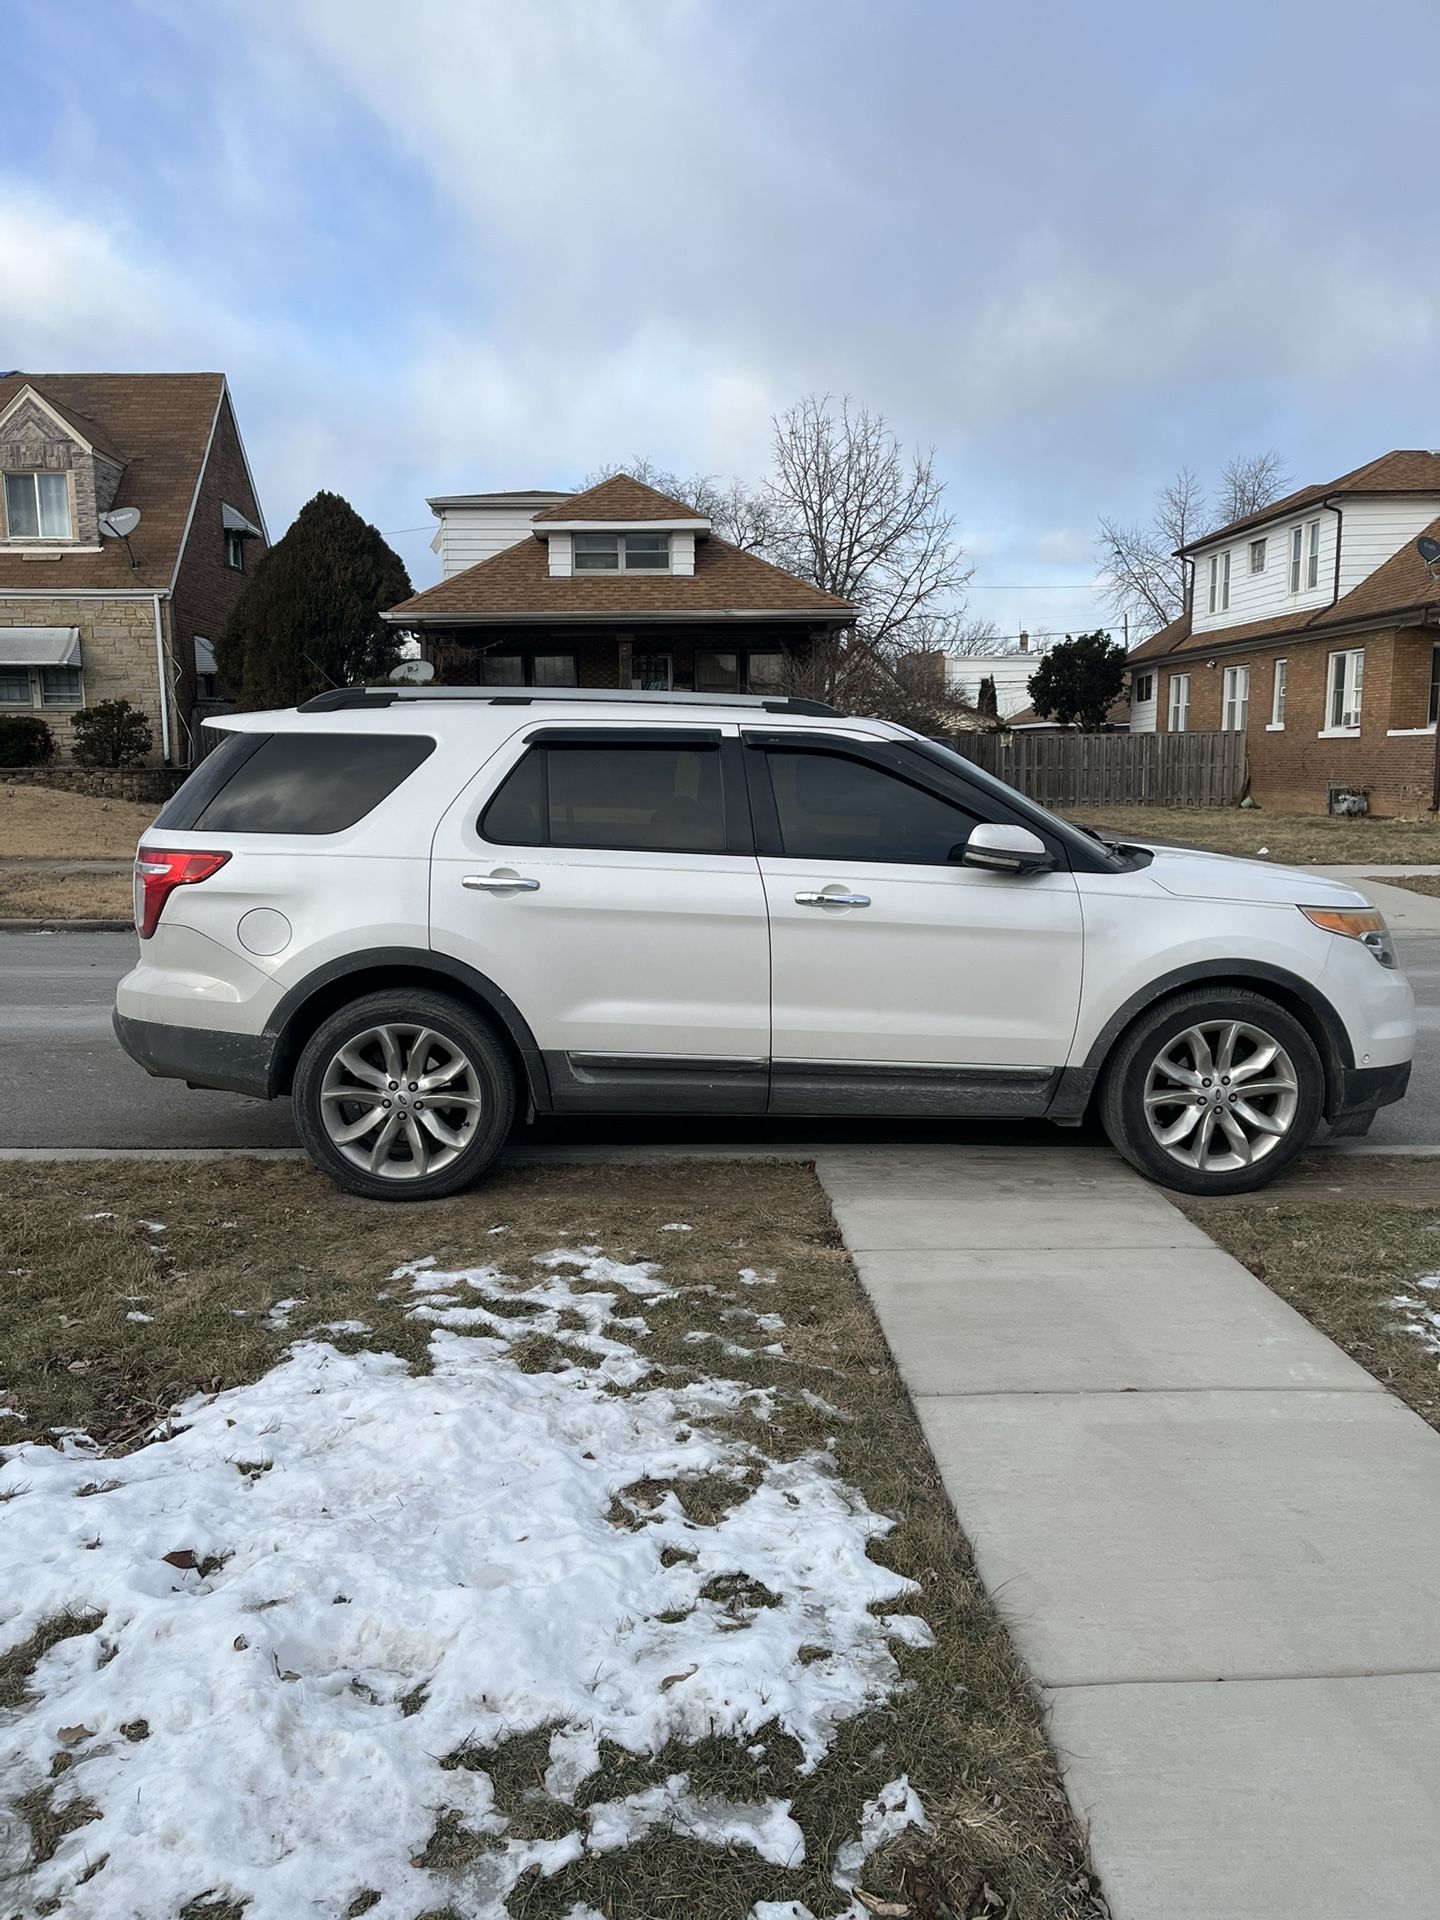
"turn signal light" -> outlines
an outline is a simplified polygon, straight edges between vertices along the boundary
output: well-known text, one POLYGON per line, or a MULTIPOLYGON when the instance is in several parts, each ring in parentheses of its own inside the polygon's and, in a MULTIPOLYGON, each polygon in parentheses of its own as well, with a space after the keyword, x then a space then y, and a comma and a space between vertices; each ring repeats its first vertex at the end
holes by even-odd
POLYGON ((134 866, 135 925, 140 938, 145 941, 154 934, 166 901, 176 887, 204 882, 231 858, 230 852, 192 852, 140 847, 134 866))
POLYGON ((1376 909, 1337 909, 1301 906, 1300 910, 1308 920, 1323 930, 1359 940, 1383 966, 1395 967, 1398 963, 1387 925, 1382 913, 1376 909))

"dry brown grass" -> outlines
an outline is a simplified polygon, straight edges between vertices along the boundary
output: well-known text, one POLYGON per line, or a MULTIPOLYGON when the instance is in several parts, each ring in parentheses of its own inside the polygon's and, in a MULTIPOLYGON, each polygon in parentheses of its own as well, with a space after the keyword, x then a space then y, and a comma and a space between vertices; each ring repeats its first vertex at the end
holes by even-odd
POLYGON ((46 787, 0 783, 0 858, 131 859, 140 836, 153 820, 158 809, 153 805, 74 794, 46 787))
POLYGON ((1440 875, 1421 875, 1405 876, 1375 875, 1374 879, 1383 884, 1404 888, 1413 892, 1431 897, 1440 897, 1440 875))
MULTIPOLYGON (((1314 1158, 1267 1194, 1220 1202, 1180 1198, 1181 1210, 1434 1427, 1440 1430, 1440 1357, 1404 1328, 1404 1316, 1388 1304, 1398 1295, 1426 1296, 1414 1286, 1419 1276, 1440 1274, 1440 1173, 1435 1160, 1314 1158)), ((1440 1312, 1440 1289, 1428 1301, 1440 1312)))
POLYGON ((129 874, 78 873, 29 869, 8 870, 0 864, 0 917, 55 921, 93 919, 130 921, 132 914, 132 888, 129 874))
POLYGON ((1226 854, 1265 859, 1277 864, 1440 864, 1440 822, 1280 814, 1254 808, 1093 808, 1068 810, 1077 824, 1096 827, 1105 832, 1180 843, 1226 854))
MULTIPOLYGON (((744 1433, 777 1458, 833 1443, 838 1471, 899 1524, 873 1553, 920 1583, 907 1608, 927 1617, 937 1644, 925 1652, 894 1648, 908 1686, 885 1707, 847 1722, 818 1770, 801 1775, 792 1743, 774 1726, 745 1746, 719 1738, 646 1756, 610 1751, 583 1798, 608 1798, 687 1770, 699 1790, 748 1801, 787 1797, 807 1837, 806 1865, 789 1871, 669 1835, 579 1861, 548 1880, 527 1874, 509 1896, 512 1915, 555 1920, 583 1900, 605 1914, 660 1920, 744 1920, 755 1900, 801 1900, 822 1917, 846 1905, 826 1877, 835 1846, 854 1834, 861 1803, 903 1771, 926 1802, 935 1830, 910 1833, 873 1858, 862 1880, 867 1892, 917 1920, 1074 1920, 1103 1913, 1028 1681, 983 1588, 875 1319, 811 1172, 786 1165, 547 1168, 509 1172, 468 1195, 425 1206, 385 1206, 342 1195, 303 1164, 230 1161, 136 1165, 115 1162, 0 1166, 0 1255, 9 1309, 0 1324, 0 1390, 27 1418, 3 1422, 6 1440, 82 1426, 116 1450, 135 1447, 183 1396, 251 1381, 278 1361, 288 1341, 325 1320, 364 1319, 373 1332, 335 1344, 376 1346, 428 1365, 428 1329, 409 1320, 385 1280, 397 1263, 432 1253, 443 1267, 501 1260, 512 1273, 558 1243, 598 1243, 615 1257, 655 1259, 686 1293, 683 1307, 648 1315, 636 1345, 677 1383, 711 1370, 777 1390, 774 1418, 744 1433), (738 1308, 782 1313, 784 1355, 737 1355, 684 1340, 697 1331, 736 1341, 738 1308), (278 1300, 299 1297, 287 1334, 266 1326, 265 1311, 278 1300), (747 1288, 735 1278, 741 1266, 779 1275, 775 1287, 747 1288), (690 1234, 660 1232, 674 1220, 691 1224, 690 1234)), ((481 1767, 494 1778, 500 1802, 530 1832, 571 1831, 585 1812, 545 1796, 534 1734, 491 1751, 455 1753, 447 1764, 481 1767)), ((457 1880, 480 1837, 453 1824, 437 1826, 424 1856, 436 1879, 432 1913, 452 1912, 457 1880)), ((616 1524, 642 1524, 650 1487, 635 1485, 616 1524)))

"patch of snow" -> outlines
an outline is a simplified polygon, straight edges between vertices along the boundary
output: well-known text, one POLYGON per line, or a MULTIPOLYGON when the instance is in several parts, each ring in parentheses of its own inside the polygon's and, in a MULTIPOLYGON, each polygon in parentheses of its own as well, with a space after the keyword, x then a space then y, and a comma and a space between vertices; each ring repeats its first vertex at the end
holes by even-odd
POLYGON ((113 1211, 96 1211, 82 1217, 89 1221, 102 1221, 115 1219, 115 1215, 113 1211))
POLYGON ((268 1328, 278 1331, 288 1329, 291 1316, 297 1307, 303 1303, 299 1298, 287 1298, 274 1303, 265 1315, 265 1323, 268 1328))
POLYGON ((694 1230, 690 1224, 674 1222, 665 1224, 660 1228, 660 1232, 673 1233, 688 1233, 694 1230))
POLYGON ((139 1324, 153 1324, 153 1316, 140 1311, 132 1311, 125 1315, 127 1322, 139 1324))
POLYGON ((742 1284, 749 1286, 765 1285, 769 1286, 777 1284, 777 1277, 776 1273, 761 1274, 753 1269, 747 1268, 738 1271, 738 1277, 742 1284))
POLYGON ((164 1223, 143 1220, 136 1222, 140 1227, 151 1234, 161 1234, 168 1230, 164 1223))
POLYGON ((912 1825, 926 1831, 930 1825, 918 1796, 910 1785, 907 1776, 902 1775, 885 1786, 863 1807, 859 1838, 842 1846, 838 1852, 832 1877, 836 1885, 846 1892, 854 1887, 870 1855, 912 1825))
MULTIPOLYGON (((1417 1339, 1428 1353, 1440 1355, 1440 1313, 1429 1302, 1410 1295, 1399 1295, 1389 1299, 1388 1306, 1401 1314, 1402 1318, 1395 1325, 1393 1330, 1417 1339)), ((1428 1288, 1440 1283, 1440 1274, 1420 1278, 1416 1284, 1428 1288)))
POLYGON ((318 1324, 312 1332, 334 1335, 351 1335, 360 1336, 368 1333, 372 1330, 368 1324, 360 1320, 351 1319, 318 1324))
POLYGON ((470 1300, 483 1332, 432 1331, 430 1373, 412 1374, 398 1356, 301 1341, 260 1381, 179 1408, 173 1436, 104 1463, 105 1491, 76 1497, 97 1479, 93 1442, 0 1447, 0 1492, 21 1488, 0 1531, 0 1592, 13 1597, 0 1629, 1 1654, 60 1612, 100 1612, 102 1627, 52 1646, 34 1672, 35 1697, 9 1718, 0 1800, 52 1785, 57 1812, 84 1798, 101 1818, 65 1836, 25 1889, 32 1905, 54 1899, 70 1920, 175 1911, 209 1889, 247 1905, 247 1920, 339 1911, 367 1887, 399 1914, 442 1904, 448 1889, 412 1863, 444 1816, 498 1841, 466 1880, 467 1912, 502 1920, 507 1892, 531 1865, 548 1876, 584 1852, 659 1828, 789 1861, 801 1839, 785 1801, 743 1807, 691 1794, 687 1776, 594 1809, 563 1839, 534 1843, 510 1834, 485 1771, 439 1763, 550 1726, 550 1787, 569 1798, 597 1768, 602 1740, 641 1756, 713 1734, 748 1742, 777 1722, 814 1768, 843 1721, 888 1699, 901 1683, 892 1644, 928 1645, 925 1622, 890 1610, 915 1588, 866 1552, 892 1526, 839 1478, 825 1452, 777 1462, 711 1420, 772 1398, 731 1379, 672 1386, 618 1336, 620 1293, 664 1296, 658 1268, 563 1251, 537 1260, 538 1280, 409 1264, 417 1317, 438 1296, 470 1300), (639 1480, 676 1485, 713 1474, 734 1480, 737 1503, 710 1526, 691 1521, 672 1489, 628 1527, 612 1523, 612 1504, 639 1480), (780 1598, 744 1616, 701 1601, 701 1587, 726 1574, 758 1582, 780 1598), (572 1351, 576 1364, 526 1373, 509 1350, 539 1332, 572 1351), (150 1737, 132 1742, 119 1729, 143 1718, 150 1737), (831 1657, 802 1666, 803 1645, 821 1645, 831 1657), (89 1730, 66 1746, 60 1728, 89 1730), (60 1750, 73 1764, 52 1779, 60 1750))

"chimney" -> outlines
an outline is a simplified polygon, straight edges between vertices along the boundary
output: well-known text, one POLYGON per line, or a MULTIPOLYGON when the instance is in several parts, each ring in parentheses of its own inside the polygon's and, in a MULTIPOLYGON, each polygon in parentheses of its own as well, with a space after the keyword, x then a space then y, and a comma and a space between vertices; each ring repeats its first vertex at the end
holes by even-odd
POLYGON ((1029 637, 1028 632, 1022 631, 1019 635, 1019 649, 1020 653, 1024 654, 1028 653, 1029 647, 1029 637))

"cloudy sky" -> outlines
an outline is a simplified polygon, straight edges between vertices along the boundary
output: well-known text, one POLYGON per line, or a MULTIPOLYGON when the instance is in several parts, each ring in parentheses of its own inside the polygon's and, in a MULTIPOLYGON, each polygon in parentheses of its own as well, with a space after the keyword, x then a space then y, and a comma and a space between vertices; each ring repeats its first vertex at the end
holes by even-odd
POLYGON ((1140 516, 1156 485, 1182 461, 1210 477, 1231 453, 1279 448, 1298 480, 1324 479, 1391 447, 1439 444, 1440 258, 1433 167, 1440 29, 1433 3, 1262 0, 1184 9, 1151 0, 970 5, 968 0, 62 0, 0 0, 7 121, 0 152, 0 369, 222 369, 228 374, 273 534, 317 487, 337 488, 393 539, 420 584, 435 578, 425 495, 447 490, 560 485, 636 452, 680 469, 754 476, 765 466, 771 414, 808 389, 853 393, 937 454, 975 571, 970 605, 1006 630, 1093 626, 1096 515, 1140 516))

